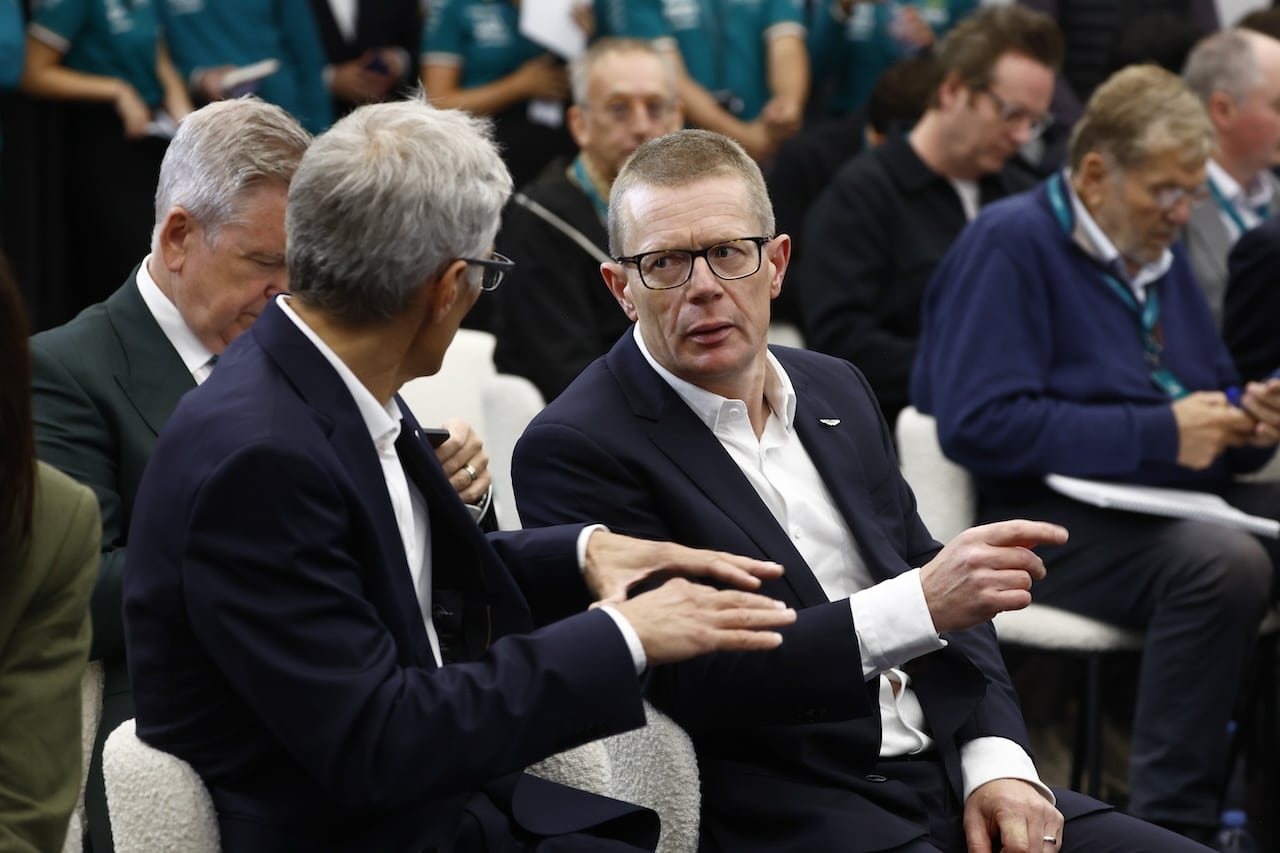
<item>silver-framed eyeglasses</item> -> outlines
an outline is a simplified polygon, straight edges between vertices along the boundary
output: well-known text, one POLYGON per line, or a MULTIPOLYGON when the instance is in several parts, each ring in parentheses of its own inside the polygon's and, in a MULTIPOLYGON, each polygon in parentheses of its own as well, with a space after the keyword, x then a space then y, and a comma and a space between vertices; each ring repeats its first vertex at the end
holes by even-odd
POLYGON ((1157 207, 1164 213, 1170 212, 1185 200, 1192 206, 1205 199, 1209 196, 1210 192, 1207 185, 1203 184, 1193 188, 1176 185, 1167 185, 1154 188, 1149 190, 1152 199, 1157 207))
POLYGON ((1037 139, 1053 124, 1054 118, 1050 113, 1034 113, 1023 105, 1006 101, 989 88, 981 90, 991 99, 997 110, 998 116, 1003 123, 1009 126, 1017 125, 1025 122, 1032 140, 1037 139))
POLYGON ((663 290, 681 287, 691 279, 695 259, 703 258, 714 275, 723 280, 733 280, 745 278, 757 272, 762 265, 762 246, 773 239, 775 235, 770 236, 744 237, 715 244, 702 249, 665 249, 614 258, 615 262, 624 265, 634 265, 638 270, 641 282, 648 289, 663 290))
POLYGON ((516 262, 494 251, 490 257, 485 259, 469 258, 460 258, 463 262, 469 265, 478 265, 483 267, 483 273, 480 286, 481 290, 487 292, 495 290, 501 283, 505 275, 515 268, 516 262))

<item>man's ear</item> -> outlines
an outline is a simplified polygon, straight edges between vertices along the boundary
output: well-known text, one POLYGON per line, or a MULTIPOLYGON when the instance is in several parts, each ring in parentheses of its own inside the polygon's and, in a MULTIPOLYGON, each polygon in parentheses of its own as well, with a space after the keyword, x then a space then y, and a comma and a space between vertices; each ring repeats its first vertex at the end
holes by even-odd
POLYGON ((168 211, 160 225, 158 235, 158 248, 165 267, 171 272, 180 272, 193 240, 202 239, 199 227, 195 220, 183 207, 175 206, 168 211))
POLYGON ((771 243, 763 247, 766 254, 765 259, 772 269, 770 284, 770 299, 776 299, 781 291, 783 280, 790 261, 792 245, 790 236, 786 234, 778 234, 771 243))
POLYGON ((587 139, 586 118, 583 110, 576 104, 570 106, 566 112, 566 123, 571 136, 579 150, 585 146, 587 139))
POLYGON ((465 279, 469 267, 463 260, 455 260, 447 266, 443 272, 433 282, 429 280, 424 285, 427 289, 427 316, 433 324, 444 320, 454 308, 459 298, 469 290, 469 282, 465 279))
POLYGON ((944 110, 948 110, 961 103, 965 102, 970 91, 957 72, 953 71, 947 73, 938 86, 938 105, 944 110))
POLYGON ((624 267, 616 262, 601 263, 600 269, 602 276, 610 291, 628 318, 633 322, 637 321, 638 315, 631 297, 629 280, 624 267))
POLYGON ((1209 117, 1214 127, 1220 131, 1232 124, 1237 112, 1237 105, 1228 93, 1214 90, 1209 97, 1205 106, 1209 117))
POLYGON ((1106 183, 1110 180, 1111 171, 1106 159, 1100 152, 1087 152, 1074 172, 1076 179, 1073 183, 1077 192, 1086 206, 1092 210, 1102 203, 1106 194, 1106 183))

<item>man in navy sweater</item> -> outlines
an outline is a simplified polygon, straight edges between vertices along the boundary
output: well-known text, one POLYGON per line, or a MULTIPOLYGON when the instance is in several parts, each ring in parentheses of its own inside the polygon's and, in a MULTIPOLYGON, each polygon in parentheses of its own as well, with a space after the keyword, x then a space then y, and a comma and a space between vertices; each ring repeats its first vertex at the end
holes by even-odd
POLYGON ((1023 516, 1054 521, 1071 529, 1069 544, 1043 551, 1049 576, 1035 588, 1035 599, 1146 632, 1131 751, 1131 812, 1201 838, 1212 831, 1225 770, 1227 723, 1271 585, 1277 548, 1241 531, 1206 523, 1099 509, 1050 492, 1042 483, 1045 473, 1214 491, 1245 510, 1274 517, 1280 512, 1280 487, 1234 483, 1233 474, 1261 466, 1280 437, 1280 380, 1237 387, 1239 381, 1176 235, 1205 189, 1205 167, 1214 133, 1194 95, 1175 77, 1151 65, 1123 70, 1097 90, 1072 138, 1069 171, 1049 179, 1041 188, 990 207, 958 240, 931 282, 924 308, 922 344, 911 387, 914 405, 935 415, 944 452, 977 474, 983 519, 1023 516))

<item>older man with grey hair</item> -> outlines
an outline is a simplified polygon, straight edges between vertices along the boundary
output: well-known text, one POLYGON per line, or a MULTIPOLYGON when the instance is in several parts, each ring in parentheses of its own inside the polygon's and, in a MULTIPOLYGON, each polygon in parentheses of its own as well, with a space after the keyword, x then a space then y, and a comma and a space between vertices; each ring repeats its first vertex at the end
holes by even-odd
POLYGON ((644 724, 640 674, 646 667, 714 650, 775 648, 795 614, 765 596, 672 580, 629 599, 627 589, 666 571, 686 572, 749 588, 782 572, 776 564, 634 539, 585 525, 483 536, 466 513, 396 391, 407 379, 436 372, 463 317, 485 290, 496 288, 512 262, 492 254, 492 242, 511 183, 485 123, 464 113, 404 102, 358 108, 312 144, 291 185, 286 216, 292 296, 279 296, 230 348, 209 381, 185 397, 161 435, 140 491, 132 529, 136 559, 125 579, 125 613, 139 737, 190 762, 213 794, 224 850, 616 850, 653 847, 658 831, 652 812, 522 775, 520 767, 582 742, 644 724))
POLYGON ((1217 136, 1215 148, 1207 163, 1208 196, 1195 206, 1181 235, 1197 279, 1208 299, 1216 321, 1220 322, 1227 279, 1227 256, 1242 234, 1266 220, 1280 202, 1280 182, 1270 170, 1280 163, 1280 41, 1259 32, 1231 28, 1205 38, 1190 53, 1182 76, 1204 105, 1217 136))
POLYGON ((555 398, 588 363, 604 353, 630 323, 599 280, 598 264, 608 258, 605 228, 611 186, 622 166, 641 143, 681 128, 683 116, 673 67, 650 42, 631 39, 605 38, 596 41, 570 68, 574 104, 568 110, 568 127, 580 149, 573 161, 553 163, 509 203, 497 241, 500 252, 521 259, 508 284, 497 294, 495 362, 500 370, 524 376, 534 382, 547 400, 555 398))
POLYGON ((93 489, 99 501, 103 519, 102 558, 92 604, 93 638, 91 658, 103 661, 105 672, 104 706, 86 792, 87 817, 95 851, 112 850, 101 771, 101 746, 107 734, 134 713, 126 669, 120 595, 134 498, 157 435, 182 395, 207 378, 218 353, 253 320, 270 296, 287 288, 283 215, 288 184, 311 138, 285 111, 254 99, 214 104, 186 117, 167 150, 160 172, 151 252, 115 294, 63 325, 32 338, 35 432, 39 457, 93 489))
POLYGON ((1072 532, 1068 543, 1042 552, 1048 574, 1034 589, 1036 600, 1145 633, 1130 754, 1130 813, 1204 840, 1215 829, 1226 769, 1228 721, 1274 581, 1280 547, 1274 539, 1204 520, 1106 508, 1114 493, 1086 500, 1102 486, 1081 479, 1214 493, 1243 511, 1280 518, 1280 486, 1235 482, 1233 476, 1262 466, 1280 437, 1280 379, 1242 386, 1176 238, 1205 185, 1206 161, 1214 145, 1214 131, 1198 99, 1177 76, 1147 64, 1122 70, 1095 91, 1072 135, 1069 170, 1053 176, 1035 191, 995 205, 966 231, 939 266, 924 304, 922 346, 913 377, 912 401, 936 417, 942 450, 977 476, 980 520, 1027 514, 1064 525, 1072 532))

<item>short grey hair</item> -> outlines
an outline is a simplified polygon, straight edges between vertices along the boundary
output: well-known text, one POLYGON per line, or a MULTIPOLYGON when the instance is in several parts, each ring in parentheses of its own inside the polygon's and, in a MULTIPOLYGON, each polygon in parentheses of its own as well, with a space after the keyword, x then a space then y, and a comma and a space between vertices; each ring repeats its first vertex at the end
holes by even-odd
POLYGON ((582 107, 587 105, 589 80, 591 72, 599 61, 608 56, 620 53, 637 53, 651 56, 659 61, 664 69, 672 96, 676 96, 677 86, 675 71, 669 56, 657 49, 651 41, 634 38, 614 37, 603 37, 593 41, 584 53, 579 56, 570 64, 569 73, 573 104, 582 107))
POLYGON ((1256 39, 1270 37, 1238 29, 1227 29, 1203 38, 1190 52, 1183 70, 1183 78, 1191 90, 1206 104, 1214 92, 1223 92, 1239 105, 1251 90, 1261 82, 1261 72, 1256 53, 1256 39))
POLYGON ((1068 161, 1076 170, 1091 151, 1101 154, 1123 170, 1141 167, 1153 157, 1175 150, 1188 162, 1205 162, 1214 147, 1216 134, 1202 103, 1179 77, 1155 65, 1145 64, 1126 67, 1113 75, 1094 91, 1080 120, 1074 126, 1069 144, 1068 161))
POLYGON ((158 244, 160 227, 171 209, 180 206, 204 228, 208 238, 215 238, 222 228, 240 214, 238 204, 244 195, 264 184, 288 185, 310 143, 311 135, 284 109, 252 97, 213 102, 183 118, 163 157, 155 197, 155 224, 152 237, 153 252, 158 244))
POLYGON ((494 144, 491 123, 458 110, 438 110, 419 98, 364 106, 343 118, 311 145, 290 187, 286 216, 287 252, 291 292, 305 303, 353 325, 383 322, 402 314, 420 286, 458 258, 485 256, 495 239, 502 209, 512 191, 512 179, 494 144))
POLYGON ((759 166, 736 141, 717 133, 699 129, 685 129, 645 142, 634 153, 620 172, 611 189, 608 219, 610 253, 615 256, 623 255, 628 241, 630 224, 625 205, 626 194, 637 187, 682 187, 707 178, 734 177, 740 180, 747 192, 749 206, 764 235, 773 235, 775 228, 775 217, 770 198, 759 166))

